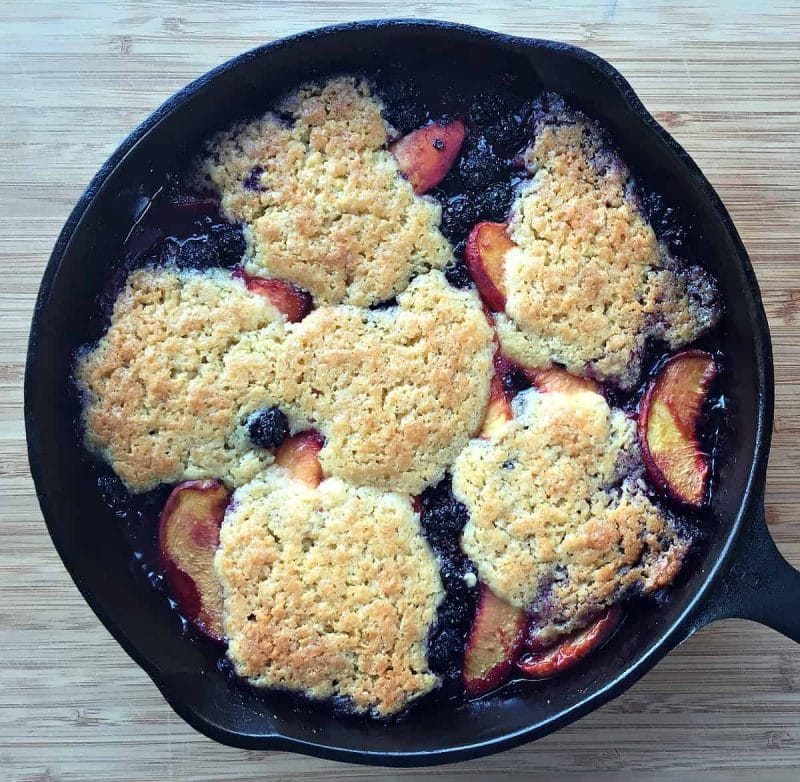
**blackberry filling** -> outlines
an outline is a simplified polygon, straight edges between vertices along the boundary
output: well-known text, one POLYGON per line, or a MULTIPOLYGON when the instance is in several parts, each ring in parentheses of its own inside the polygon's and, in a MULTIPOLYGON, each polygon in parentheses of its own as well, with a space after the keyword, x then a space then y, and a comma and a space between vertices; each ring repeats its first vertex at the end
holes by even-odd
POLYGON ((247 190, 258 192, 264 191, 265 188, 260 184, 261 177, 265 170, 261 166, 257 165, 252 168, 243 182, 243 187, 247 190))
POLYGON ((384 301, 376 303, 370 306, 369 309, 374 311, 378 311, 390 309, 398 306, 397 298, 393 297, 384 301))
POLYGON ((425 491, 422 496, 421 524, 425 535, 435 552, 440 565, 440 575, 446 596, 437 610, 437 616, 428 636, 428 662, 431 670, 443 678, 446 686, 460 686, 462 665, 467 636, 473 620, 477 602, 477 572, 473 564, 460 550, 459 538, 467 519, 467 508, 452 495, 450 478, 446 477, 443 481, 425 491))
POLYGON ((97 479, 97 486, 105 504, 114 511, 116 515, 124 517, 130 497, 124 486, 117 476, 112 474, 102 474, 97 479))
MULTIPOLYGON (((413 80, 401 79, 397 81, 393 81, 390 89, 380 90, 384 108, 384 114, 388 122, 401 134, 405 134, 425 124, 430 117, 417 85, 413 80)), ((391 78, 391 73, 386 75, 391 78)))
POLYGON ((497 92, 479 93, 470 106, 467 113, 470 124, 477 126, 483 126, 497 121, 508 113, 511 108, 508 99, 503 95, 497 92))
POLYGON ((220 255, 215 243, 211 242, 207 236, 196 236, 188 239, 179 245, 176 256, 175 261, 180 268, 201 269, 220 265, 220 255))
POLYGON ((531 110, 529 106, 522 106, 518 110, 512 111, 493 124, 487 126, 484 130, 484 135, 487 140, 498 153, 508 158, 513 157, 530 143, 532 133, 530 125, 531 110))
POLYGON ((508 218, 514 198, 514 189, 518 180, 508 180, 495 183, 475 195, 476 210, 481 220, 496 222, 505 222, 508 218))
POLYGON ((660 194, 653 192, 637 192, 643 213, 652 226, 659 240, 665 243, 673 255, 682 256, 685 250, 686 238, 686 232, 684 226, 684 222, 673 207, 667 205, 660 194))
POLYGON ((531 387, 532 383, 528 376, 520 369, 516 367, 510 367, 504 369, 501 375, 501 380, 503 388, 507 395, 512 397, 519 393, 531 387))

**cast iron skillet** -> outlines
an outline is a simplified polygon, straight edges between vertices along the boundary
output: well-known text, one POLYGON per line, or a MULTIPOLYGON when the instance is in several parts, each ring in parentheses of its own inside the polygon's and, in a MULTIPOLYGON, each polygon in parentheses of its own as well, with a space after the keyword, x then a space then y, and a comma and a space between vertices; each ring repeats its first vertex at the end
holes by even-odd
POLYGON ((576 719, 623 692, 673 648, 712 620, 736 616, 762 622, 800 642, 800 575, 780 556, 766 529, 763 496, 773 414, 773 372, 769 332, 754 272, 725 207, 690 157, 654 120, 619 73, 605 61, 586 51, 560 43, 512 37, 450 23, 397 20, 348 24, 311 31, 259 47, 220 66, 173 96, 127 138, 91 182, 61 232, 44 275, 32 323, 26 372, 25 411, 30 464, 44 517, 57 550, 88 604, 132 658, 148 673, 175 711, 201 732, 218 741, 243 748, 290 750, 343 761, 400 766, 425 765, 468 759, 534 740, 576 719), (96 297, 130 227, 136 200, 151 190, 158 173, 190 154, 210 132, 267 104, 271 98, 303 80, 343 71, 370 72, 388 61, 424 74, 432 65, 486 78, 510 73, 560 93, 608 127, 634 172, 679 207, 690 226, 690 254, 717 276, 727 305, 720 335, 725 358, 722 388, 728 399, 731 431, 717 468, 711 540, 663 608, 633 614, 619 634, 587 663, 566 675, 543 682, 517 682, 498 695, 460 706, 447 703, 420 709, 398 724, 334 717, 330 710, 278 695, 260 699, 231 685, 210 645, 187 641, 177 615, 132 562, 129 546, 100 495, 75 434, 76 403, 68 388, 73 350, 87 340, 96 297))

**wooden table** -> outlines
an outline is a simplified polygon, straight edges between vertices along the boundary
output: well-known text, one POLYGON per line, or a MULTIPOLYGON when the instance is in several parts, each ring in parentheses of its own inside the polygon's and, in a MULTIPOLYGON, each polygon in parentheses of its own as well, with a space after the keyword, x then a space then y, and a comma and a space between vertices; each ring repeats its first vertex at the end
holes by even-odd
MULTIPOLYGON (((89 179, 126 133, 171 93, 213 65, 262 42, 312 26, 385 14, 386 4, 361 0, 298 2, 76 2, 3 0, 0 44, 0 492, 0 778, 20 782, 72 780, 188 780, 391 779, 416 773, 367 769, 277 753, 252 753, 221 747, 194 732, 172 713, 149 681, 96 620, 63 569, 44 528, 27 468, 22 417, 23 362, 30 314, 45 262, 63 221, 89 179)), ((559 39, 590 48, 619 67, 651 110, 696 159, 726 202, 755 264, 772 327, 777 378, 776 423, 768 490, 768 521, 783 553, 800 566, 800 30, 800 9, 795 0, 734 1, 678 0, 662 3, 621 0, 551 3, 508 2, 431 2, 393 3, 395 15, 448 18, 524 35, 559 39)), ((741 621, 729 621, 705 630, 670 656, 627 694, 576 724, 533 745, 490 758, 428 772, 438 780, 529 779, 537 775, 601 780, 732 779, 797 780, 800 770, 800 648, 773 632, 741 621)))

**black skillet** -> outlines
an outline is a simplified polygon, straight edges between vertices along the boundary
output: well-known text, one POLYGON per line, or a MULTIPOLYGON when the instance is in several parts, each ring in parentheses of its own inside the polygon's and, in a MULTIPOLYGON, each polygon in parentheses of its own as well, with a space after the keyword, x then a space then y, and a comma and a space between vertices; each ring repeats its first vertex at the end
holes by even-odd
POLYGON ((217 68, 173 96, 128 137, 94 178, 62 229, 44 276, 32 323, 26 372, 25 407, 29 459, 44 517, 59 554, 87 602, 131 657, 148 673, 175 711, 201 732, 218 741, 243 748, 288 750, 345 761, 402 766, 437 764, 481 756, 539 738, 621 694, 673 648, 712 620, 735 616, 761 622, 800 642, 800 574, 781 557, 768 533, 764 516, 764 486, 773 415, 773 372, 769 330, 749 258, 722 202, 689 156, 647 112, 625 80, 611 65, 589 52, 560 43, 512 37, 444 22, 400 21, 357 22, 308 32, 254 49, 217 68), (132 561, 129 545, 100 493, 75 434, 76 403, 68 388, 72 352, 92 335, 89 315, 131 224, 135 204, 164 170, 173 168, 212 131, 264 106, 275 96, 304 80, 337 72, 373 72, 390 62, 422 76, 432 68, 491 79, 512 75, 538 89, 554 90, 602 122, 611 132, 634 172, 680 208, 689 226, 689 255, 702 262, 720 283, 726 307, 719 338, 724 355, 723 391, 728 400, 730 432, 719 460, 709 523, 711 540, 662 608, 634 613, 611 642, 575 671, 548 681, 515 683, 496 695, 468 704, 438 703, 394 724, 334 716, 331 710, 283 696, 258 698, 235 686, 217 665, 218 653, 211 645, 187 640, 178 617, 132 561))

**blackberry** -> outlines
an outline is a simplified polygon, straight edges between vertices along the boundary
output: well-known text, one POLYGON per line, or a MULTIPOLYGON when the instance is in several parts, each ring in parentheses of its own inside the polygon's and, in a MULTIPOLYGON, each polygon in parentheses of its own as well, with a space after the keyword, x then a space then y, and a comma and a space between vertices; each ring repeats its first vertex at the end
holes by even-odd
POLYGON ((241 226, 225 223, 221 223, 212 226, 210 230, 210 236, 218 251, 220 265, 228 267, 238 264, 244 255, 246 245, 241 226))
POLYGON ((476 209, 481 220, 487 220, 495 222, 504 222, 507 218, 510 211, 514 196, 514 183, 510 181, 504 181, 493 184, 476 195, 476 209))
POLYGON ((370 305, 369 309, 374 311, 378 311, 385 310, 398 306, 397 300, 395 297, 370 305))
POLYGON ((477 583, 477 576, 474 566, 460 550, 442 558, 440 565, 440 576, 444 587, 449 596, 453 599, 443 606, 443 612, 447 615, 448 621, 459 622, 468 618, 468 607, 470 596, 476 587, 469 587, 464 577, 470 572, 476 576, 475 583, 477 583))
POLYGON ((445 267, 444 272, 446 278, 450 284, 457 288, 462 289, 467 288, 473 285, 473 281, 466 264, 463 260, 457 258, 445 267))
POLYGON ((484 187, 500 179, 507 173, 508 165, 493 149, 485 137, 481 135, 474 141, 468 143, 463 150, 459 164, 459 174, 468 187, 479 188, 484 187))
POLYGON ((248 423, 248 433, 251 440, 255 445, 264 448, 274 448, 280 445, 289 435, 289 428, 287 416, 277 407, 269 407, 252 416, 248 423))
POLYGON ((429 118, 429 114, 421 97, 419 89, 413 81, 402 79, 393 82, 391 87, 384 90, 381 95, 384 105, 384 111, 387 121, 403 135, 423 125, 429 118))
POLYGON ((457 544, 457 539, 468 519, 468 513, 466 507, 453 496, 449 479, 445 479, 436 486, 426 490, 422 496, 422 503, 421 524, 426 535, 435 547, 448 549, 457 544))
POLYGON ((451 243, 455 244, 465 239, 471 229, 477 220, 475 207, 471 199, 464 195, 456 195, 446 200, 443 204, 440 229, 443 234, 451 243))
POLYGON ((532 130, 530 124, 530 107, 525 106, 504 116, 498 121, 486 127, 483 132, 484 136, 497 153, 507 158, 511 158, 532 142, 532 130))
POLYGON ((506 98, 497 93, 482 93, 477 95, 467 112, 468 119, 471 125, 476 126, 482 126, 495 121, 500 117, 506 114, 510 108, 506 98))
POLYGON ((220 265, 220 254, 217 246, 204 236, 196 236, 186 240, 181 244, 177 254, 176 263, 180 268, 202 269, 220 265))
POLYGON ((514 368, 502 374, 501 381, 505 391, 512 396, 531 387, 532 384, 529 378, 520 369, 514 368))
POLYGON ((437 611, 437 617, 428 637, 428 654, 429 664, 435 672, 448 678, 459 678, 468 633, 475 614, 478 592, 477 586, 469 587, 464 579, 464 573, 475 572, 474 567, 460 552, 452 557, 444 557, 440 560, 441 568, 440 573, 446 594, 437 611))
POLYGON ((247 177, 243 181, 243 186, 245 190, 256 192, 262 192, 266 190, 261 183, 261 177, 264 171, 263 167, 257 165, 252 167, 247 177))
POLYGON ((464 653, 466 636, 462 629, 445 624, 441 626, 437 625, 431 630, 428 640, 427 649, 428 665, 433 672, 443 676, 457 676, 461 660, 464 653))

